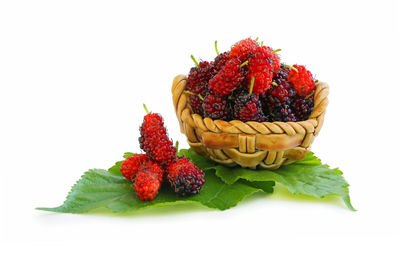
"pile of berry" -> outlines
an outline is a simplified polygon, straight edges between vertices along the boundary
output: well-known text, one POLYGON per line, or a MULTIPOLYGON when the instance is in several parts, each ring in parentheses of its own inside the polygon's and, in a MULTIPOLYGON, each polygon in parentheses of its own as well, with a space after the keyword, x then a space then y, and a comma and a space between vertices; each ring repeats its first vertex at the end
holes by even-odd
POLYGON ((189 94, 190 102, 193 112, 212 119, 226 120, 255 121, 259 122, 268 121, 298 121, 307 120, 313 109, 313 97, 316 86, 313 76, 303 65, 292 66, 281 63, 277 51, 250 38, 248 38, 236 43, 229 52, 219 53, 215 42, 217 56, 212 62, 202 61, 198 62, 191 56, 197 67, 191 68, 188 77, 187 91, 184 92, 189 94))
POLYGON ((145 107, 147 113, 140 128, 140 135, 139 141, 141 149, 147 154, 136 154, 126 159, 122 164, 120 170, 124 177, 132 181, 134 189, 141 200, 153 200, 157 193, 165 178, 176 193, 182 196, 188 196, 198 194, 205 181, 203 172, 193 163, 186 158, 176 156, 177 149, 169 138, 161 116, 160 114, 149 113, 145 107))

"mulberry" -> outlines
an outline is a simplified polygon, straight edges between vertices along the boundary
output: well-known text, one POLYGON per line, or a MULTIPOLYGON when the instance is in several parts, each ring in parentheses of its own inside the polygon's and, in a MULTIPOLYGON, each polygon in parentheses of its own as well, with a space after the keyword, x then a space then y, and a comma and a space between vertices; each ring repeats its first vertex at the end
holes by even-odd
POLYGON ((288 75, 288 80, 293 86, 296 90, 298 95, 305 97, 311 94, 315 91, 316 85, 311 72, 307 70, 304 66, 300 65, 293 65, 294 69, 291 70, 288 75))
POLYGON ((140 167, 142 165, 146 162, 150 160, 148 156, 144 154, 136 154, 130 157, 129 157, 123 161, 120 170, 123 176, 128 179, 130 180, 134 180, 134 178, 140 167))
POLYGON ((179 158, 176 162, 167 167, 167 177, 170 184, 173 189, 177 193, 182 196, 186 196, 195 195, 199 193, 202 187, 205 182, 203 171, 197 168, 197 166, 186 158, 179 158))
POLYGON ((244 74, 241 68, 241 61, 235 58, 226 62, 224 66, 209 82, 209 91, 213 94, 223 97, 231 94, 234 90, 238 88, 244 80, 244 74))
POLYGON ((229 103, 226 98, 217 96, 216 95, 208 94, 204 99, 203 103, 203 107, 204 117, 208 117, 214 120, 229 120, 230 108, 229 103))
MULTIPOLYGON (((174 147, 172 142, 169 138, 162 118, 160 114, 148 113, 145 117, 140 129, 141 136, 139 137, 139 141, 141 149, 146 152, 150 159, 164 166, 168 166, 176 160, 176 148, 174 147)), ((145 106, 146 112, 148 112, 146 107, 145 106)))

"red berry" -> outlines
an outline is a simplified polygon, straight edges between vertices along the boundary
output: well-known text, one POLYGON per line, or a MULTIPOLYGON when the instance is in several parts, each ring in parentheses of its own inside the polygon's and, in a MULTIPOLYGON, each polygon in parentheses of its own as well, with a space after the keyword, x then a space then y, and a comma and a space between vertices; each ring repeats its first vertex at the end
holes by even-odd
POLYGON ((316 86, 311 72, 307 70, 304 66, 300 65, 294 65, 292 66, 298 70, 296 72, 293 68, 289 73, 288 76, 288 80, 293 86, 296 90, 298 95, 305 97, 312 93, 315 90, 316 86))
POLYGON ((197 166, 186 158, 179 158, 176 162, 167 167, 167 177, 170 184, 175 192, 182 196, 186 196, 198 194, 202 186, 205 182, 204 175, 202 170, 197 168, 197 166))
POLYGON ((281 66, 280 61, 280 59, 277 53, 274 53, 272 48, 264 46, 266 51, 265 52, 265 56, 272 62, 273 70, 274 74, 277 74, 281 66))
POLYGON ((250 38, 249 38, 242 40, 236 44, 232 47, 229 56, 232 58, 237 58, 241 60, 243 62, 247 60, 256 50, 259 45, 256 41, 250 38))
POLYGON ((265 93, 271 86, 274 71, 277 66, 279 71, 280 63, 272 58, 275 54, 274 55, 269 47, 262 46, 264 47, 258 47, 253 55, 249 60, 248 67, 249 71, 247 75, 248 83, 249 87, 252 77, 255 77, 254 87, 253 88, 253 94, 258 95, 265 93), (278 62, 279 66, 275 63, 278 62))
POLYGON ((228 120, 229 118, 229 104, 226 98, 217 96, 216 95, 208 94, 204 99, 203 103, 203 107, 204 117, 208 117, 214 120, 228 120))
POLYGON ((228 95, 232 93, 236 89, 240 86, 244 79, 244 75, 243 71, 240 66, 242 62, 236 58, 235 58, 226 62, 225 66, 209 81, 209 89, 212 94, 218 95, 223 97, 228 95))
POLYGON ((164 170, 161 165, 158 164, 150 160, 145 162, 144 162, 139 169, 139 171, 148 171, 152 173, 160 182, 160 184, 163 180, 164 170))
POLYGON ((120 170, 123 176, 129 180, 133 180, 141 165, 150 160, 148 156, 144 154, 136 154, 130 157, 129 157, 123 161, 120 170))
POLYGON ((246 88, 243 88, 240 93, 238 93, 235 99, 234 104, 234 119, 239 120, 245 122, 249 121, 253 121, 262 122, 267 120, 266 116, 264 115, 259 97, 258 95, 249 94, 246 88))
POLYGON ((210 63, 205 61, 201 61, 198 67, 192 67, 190 71, 188 76, 188 80, 187 89, 188 90, 196 94, 202 93, 207 87, 209 81, 213 73, 213 67, 210 63))
MULTIPOLYGON (((141 168, 138 172, 136 176, 135 181, 133 185, 134 190, 136 191, 137 195, 142 201, 147 200, 153 200, 154 198, 157 194, 161 184, 159 174, 158 172, 152 172, 152 169, 145 168, 141 168)), ((162 180, 162 175, 161 178, 162 180)))
POLYGON ((140 128, 141 137, 139 139, 140 147, 144 150, 151 160, 164 166, 169 165, 176 160, 176 148, 174 147, 172 142, 169 138, 165 127, 161 115, 152 113, 148 113, 144 118, 143 123, 140 128))
POLYGON ((213 64, 214 69, 213 74, 216 75, 225 65, 230 58, 229 56, 229 52, 225 52, 223 53, 218 55, 214 60, 214 66, 213 64))

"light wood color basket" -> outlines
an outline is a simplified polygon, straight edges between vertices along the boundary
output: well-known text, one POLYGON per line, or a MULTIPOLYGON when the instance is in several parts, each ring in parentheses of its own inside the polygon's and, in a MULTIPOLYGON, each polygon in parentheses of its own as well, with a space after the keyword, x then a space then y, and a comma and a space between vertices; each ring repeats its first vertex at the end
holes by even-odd
POLYGON ((326 83, 318 82, 314 96, 314 108, 308 120, 296 122, 245 122, 234 120, 229 122, 220 120, 213 120, 209 118, 203 118, 198 114, 194 114, 191 108, 188 95, 182 92, 186 90, 187 82, 187 77, 183 75, 178 75, 173 79, 172 90, 173 102, 176 114, 179 121, 181 132, 185 134, 191 148, 201 155, 208 156, 214 161, 227 166, 232 166, 239 165, 243 167, 269 169, 277 169, 283 164, 289 164, 304 159, 314 139, 318 134, 323 124, 325 112, 328 102, 329 87, 326 83))

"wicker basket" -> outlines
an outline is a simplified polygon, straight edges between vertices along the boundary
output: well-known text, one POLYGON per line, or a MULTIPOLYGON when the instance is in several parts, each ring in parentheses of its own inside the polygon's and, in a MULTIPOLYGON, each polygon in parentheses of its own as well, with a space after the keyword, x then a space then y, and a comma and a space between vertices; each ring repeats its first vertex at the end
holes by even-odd
POLYGON ((277 169, 283 164, 289 164, 304 158, 309 150, 312 143, 319 132, 323 124, 325 112, 328 102, 329 87, 326 83, 318 82, 314 96, 314 109, 308 120, 297 122, 245 122, 234 120, 229 122, 220 120, 213 120, 209 118, 203 118, 198 114, 194 114, 190 106, 188 95, 183 92, 187 85, 187 77, 183 75, 179 75, 174 78, 172 88, 173 102, 176 114, 179 121, 181 132, 187 136, 188 142, 192 149, 201 155, 208 156, 214 161, 224 165, 231 166, 239 165, 243 167, 270 169, 277 169))

